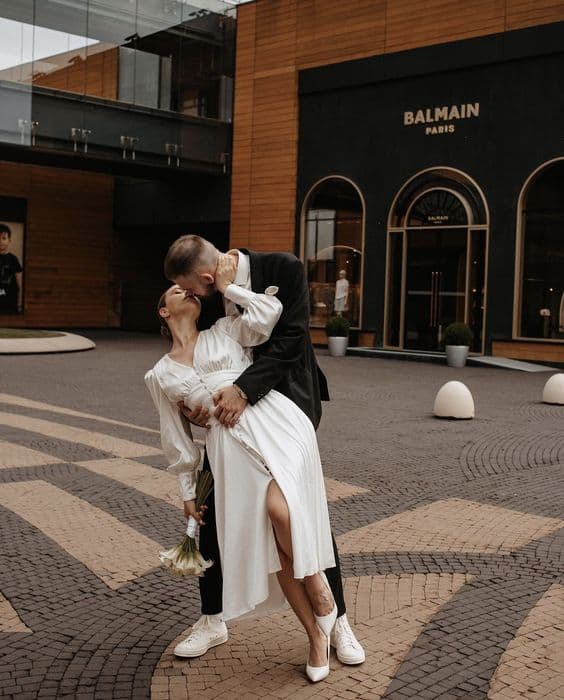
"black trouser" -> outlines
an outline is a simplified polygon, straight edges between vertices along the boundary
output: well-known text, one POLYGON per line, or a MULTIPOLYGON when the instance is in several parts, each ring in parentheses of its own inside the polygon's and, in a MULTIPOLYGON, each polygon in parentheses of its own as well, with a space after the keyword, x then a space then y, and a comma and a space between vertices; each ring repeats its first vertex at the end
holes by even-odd
MULTIPOLYGON (((204 558, 213 560, 213 566, 206 570, 204 576, 199 578, 199 584, 202 607, 202 614, 208 615, 222 613, 222 575, 215 517, 214 491, 212 491, 206 502, 207 510, 204 518, 205 524, 200 530, 200 551, 204 558)), ((339 558, 335 541, 332 537, 336 566, 325 571, 326 575, 338 608, 338 616, 343 615, 346 611, 343 592, 339 558)), ((207 454, 205 451, 203 469, 210 470, 207 454)))

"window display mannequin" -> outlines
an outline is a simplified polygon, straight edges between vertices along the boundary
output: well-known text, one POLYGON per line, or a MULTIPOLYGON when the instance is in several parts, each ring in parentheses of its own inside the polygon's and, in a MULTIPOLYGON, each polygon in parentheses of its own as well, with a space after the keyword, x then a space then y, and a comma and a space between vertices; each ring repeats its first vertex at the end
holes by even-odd
POLYGON ((338 279, 335 286, 334 311, 335 315, 342 315, 342 312, 348 310, 348 305, 349 283, 346 277, 346 270, 340 270, 338 279))

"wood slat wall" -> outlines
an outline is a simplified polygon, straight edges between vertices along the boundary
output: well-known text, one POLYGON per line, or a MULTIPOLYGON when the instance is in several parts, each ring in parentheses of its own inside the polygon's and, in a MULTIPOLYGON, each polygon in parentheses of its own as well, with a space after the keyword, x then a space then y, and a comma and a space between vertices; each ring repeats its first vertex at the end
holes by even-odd
POLYGON ((492 355, 533 362, 538 361, 551 362, 564 364, 564 346, 560 344, 529 341, 495 341, 492 345, 492 355))
POLYGON ((564 20, 564 3, 553 0, 359 0, 355 2, 339 0, 257 0, 238 7, 237 52, 231 218, 231 245, 251 247, 260 250, 294 250, 298 120, 297 73, 301 69, 537 25, 564 20))
POLYGON ((111 262, 113 231, 113 178, 105 175, 0 162, 0 195, 27 198, 27 214, 24 265, 24 314, 19 316, 0 316, 0 326, 53 327, 106 327, 118 324, 113 313, 111 262))

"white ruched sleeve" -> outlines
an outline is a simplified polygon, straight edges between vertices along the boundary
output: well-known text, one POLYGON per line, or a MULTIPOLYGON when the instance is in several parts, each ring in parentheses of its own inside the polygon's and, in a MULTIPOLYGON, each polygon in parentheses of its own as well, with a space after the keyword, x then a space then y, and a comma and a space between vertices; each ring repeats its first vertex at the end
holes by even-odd
POLYGON ((244 312, 240 315, 230 315, 219 319, 216 323, 217 327, 237 341, 244 347, 252 347, 264 343, 270 336, 282 313, 283 306, 279 299, 273 294, 261 294, 245 289, 234 284, 229 284, 224 293, 225 297, 242 308, 244 312))
POLYGON ((195 500, 197 471, 202 457, 201 451, 193 441, 190 424, 182 418, 178 409, 169 399, 161 386, 156 372, 153 368, 145 374, 145 382, 159 414, 160 422, 161 445, 169 464, 167 471, 178 475, 182 500, 195 500))

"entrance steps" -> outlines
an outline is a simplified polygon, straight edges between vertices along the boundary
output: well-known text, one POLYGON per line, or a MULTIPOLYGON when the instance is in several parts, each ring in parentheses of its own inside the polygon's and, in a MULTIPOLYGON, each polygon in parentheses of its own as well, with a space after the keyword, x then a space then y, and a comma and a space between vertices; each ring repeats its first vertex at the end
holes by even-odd
MULTIPOLYGON (((431 362, 439 364, 446 364, 445 354, 440 352, 436 352, 405 350, 405 351, 363 347, 351 347, 347 349, 347 354, 352 356, 373 357, 401 360, 406 360, 427 362, 431 362)), ((470 356, 467 362, 468 366, 484 366, 503 369, 508 369, 527 372, 554 372, 559 371, 558 368, 535 363, 525 362, 508 358, 495 356, 470 356)))
POLYGON ((560 371, 556 368, 542 364, 526 362, 509 358, 494 356, 477 356, 468 359, 469 364, 485 366, 491 366, 506 369, 510 369, 528 372, 541 372, 560 371))

